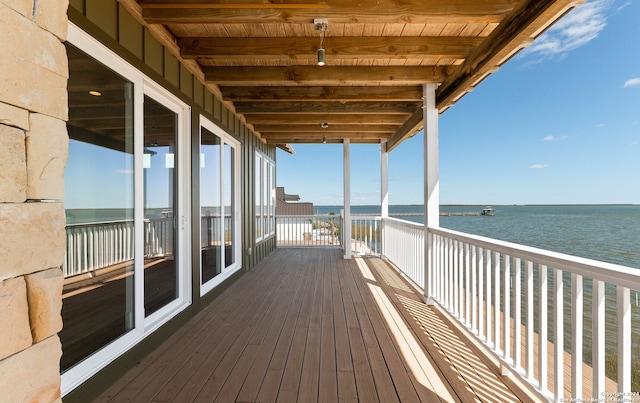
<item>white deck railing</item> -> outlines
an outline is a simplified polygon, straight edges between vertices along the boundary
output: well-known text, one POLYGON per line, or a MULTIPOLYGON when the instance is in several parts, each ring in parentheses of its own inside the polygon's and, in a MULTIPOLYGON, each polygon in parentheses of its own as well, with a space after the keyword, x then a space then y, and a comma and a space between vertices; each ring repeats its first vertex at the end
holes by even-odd
MULTIPOLYGON (((547 398, 557 401, 569 398, 578 400, 595 398, 605 402, 604 396, 633 399, 631 388, 631 364, 639 346, 632 346, 632 291, 637 302, 637 292, 640 288, 640 271, 633 268, 591 260, 448 230, 429 229, 431 248, 427 278, 428 295, 464 325, 502 361, 504 367, 518 374, 547 398), (618 374, 608 381, 605 372, 605 358, 618 374), (590 332, 576 331, 585 325, 585 319, 592 323, 590 332), (583 387, 592 393, 583 397, 583 387), (590 385, 582 384, 589 379, 590 385), (583 345, 587 352, 583 355, 583 345), (565 375, 570 382, 565 383, 565 375)), ((424 259, 424 231, 422 225, 386 218, 383 222, 384 233, 383 254, 419 286, 424 289, 425 283, 421 263, 424 259)), ((634 305, 633 329, 638 332, 639 313, 634 305)))
POLYGON ((312 215, 301 215, 277 216, 276 221, 277 247, 297 246, 341 246, 340 237, 340 231, 342 224, 342 220, 339 215, 327 214, 316 214, 312 215))
MULTIPOLYGON (((62 267, 65 278, 95 271, 100 269, 134 260, 134 220, 128 220, 116 221, 79 224, 70 224, 66 226, 67 248, 62 267)), ((144 224, 145 248, 145 258, 169 256, 173 254, 173 217, 167 217, 156 219, 145 219, 144 224)))

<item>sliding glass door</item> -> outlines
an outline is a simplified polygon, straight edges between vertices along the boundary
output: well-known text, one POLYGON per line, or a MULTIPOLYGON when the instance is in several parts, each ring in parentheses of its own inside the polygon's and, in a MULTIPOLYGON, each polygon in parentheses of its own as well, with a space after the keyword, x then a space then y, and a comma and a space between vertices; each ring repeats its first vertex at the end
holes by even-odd
POLYGON ((239 268, 241 264, 239 257, 240 246, 239 189, 237 182, 239 178, 239 146, 238 142, 205 118, 201 117, 200 144, 200 175, 201 271, 201 294, 206 293, 239 268))
POLYGON ((189 180, 189 108, 177 98, 75 27, 70 25, 67 47, 69 58, 69 155, 65 173, 65 206, 67 218, 67 250, 64 264, 63 317, 64 326, 60 334, 63 350, 61 362, 63 394, 80 384, 178 313, 191 303, 190 261, 186 259, 189 255, 189 230, 186 226, 190 203, 189 180))

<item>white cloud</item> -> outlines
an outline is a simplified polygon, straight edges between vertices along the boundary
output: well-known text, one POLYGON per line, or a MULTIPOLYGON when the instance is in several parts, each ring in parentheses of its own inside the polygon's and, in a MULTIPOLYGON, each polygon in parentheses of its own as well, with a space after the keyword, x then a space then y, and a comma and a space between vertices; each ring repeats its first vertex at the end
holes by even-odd
POLYGON ((555 139, 556 138, 552 135, 550 135, 546 137, 542 140, 545 141, 554 141, 555 139))
POLYGON ((534 42, 533 45, 523 51, 523 55, 535 55, 540 57, 540 59, 546 59, 558 55, 562 55, 583 45, 596 38, 606 26, 606 12, 612 3, 612 0, 591 0, 582 5, 577 7, 565 16, 534 42))
POLYGON ((552 135, 549 135, 544 138, 543 137, 543 141, 552 141, 565 140, 569 137, 565 135, 564 136, 556 137, 552 135))
POLYGON ((549 164, 534 164, 530 166, 529 165, 529 169, 544 169, 549 167, 549 164))
POLYGON ((640 86, 640 78, 632 78, 634 79, 630 79, 625 82, 623 87, 625 88, 633 86, 640 86))
POLYGON ((133 175, 133 170, 126 170, 118 169, 120 170, 116 170, 116 173, 120 174, 129 175, 133 175))

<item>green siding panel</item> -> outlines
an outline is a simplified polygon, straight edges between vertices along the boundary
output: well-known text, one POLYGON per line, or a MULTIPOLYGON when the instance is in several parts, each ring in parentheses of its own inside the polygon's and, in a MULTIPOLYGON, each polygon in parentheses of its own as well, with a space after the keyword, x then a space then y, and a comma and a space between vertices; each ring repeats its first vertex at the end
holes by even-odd
POLYGON ((117 41, 118 31, 118 4, 111 0, 93 0, 87 1, 86 8, 86 17, 108 35, 117 41))
POLYGON ((164 48, 152 35, 148 29, 144 29, 144 61, 146 65, 162 76, 164 72, 163 70, 164 62, 164 48))
POLYGON ((177 88, 181 87, 180 86, 180 64, 178 60, 172 55, 168 51, 164 51, 164 77, 172 84, 177 88))
POLYGON ((71 0, 69 1, 69 5, 72 9, 73 8, 79 12, 84 15, 85 11, 85 9, 84 0, 71 0))
POLYGON ((190 71, 184 66, 180 63, 180 90, 186 95, 193 100, 193 84, 194 78, 190 71))
POLYGON ((217 98, 215 98, 214 101, 214 113, 213 111, 214 118, 221 122, 222 120, 222 116, 221 112, 223 105, 222 107, 221 101, 217 98))
POLYGON ((204 95, 205 89, 204 85, 200 82, 199 81, 195 81, 193 88, 194 88, 194 93, 193 98, 196 103, 201 106, 204 106, 204 95))
POLYGON ((126 11, 122 5, 120 5, 119 14, 119 42, 127 49, 132 52, 135 56, 141 60, 143 60, 143 27, 126 11))
POLYGON ((214 113, 213 108, 214 110, 214 96, 211 92, 207 91, 206 90, 204 102, 204 107, 206 111, 212 115, 213 118, 214 113))

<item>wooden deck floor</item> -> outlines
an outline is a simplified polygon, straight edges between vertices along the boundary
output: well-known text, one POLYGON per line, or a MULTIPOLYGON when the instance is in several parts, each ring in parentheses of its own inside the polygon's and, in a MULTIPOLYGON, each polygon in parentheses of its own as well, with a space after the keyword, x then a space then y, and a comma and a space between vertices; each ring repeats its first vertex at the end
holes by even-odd
POLYGON ((343 260, 336 249, 285 249, 277 250, 229 288, 209 306, 101 395, 97 402, 276 402, 336 402, 340 401, 383 402, 513 402, 530 399, 527 394, 514 395, 515 388, 465 342, 437 309, 424 305, 411 287, 380 258, 343 260))

